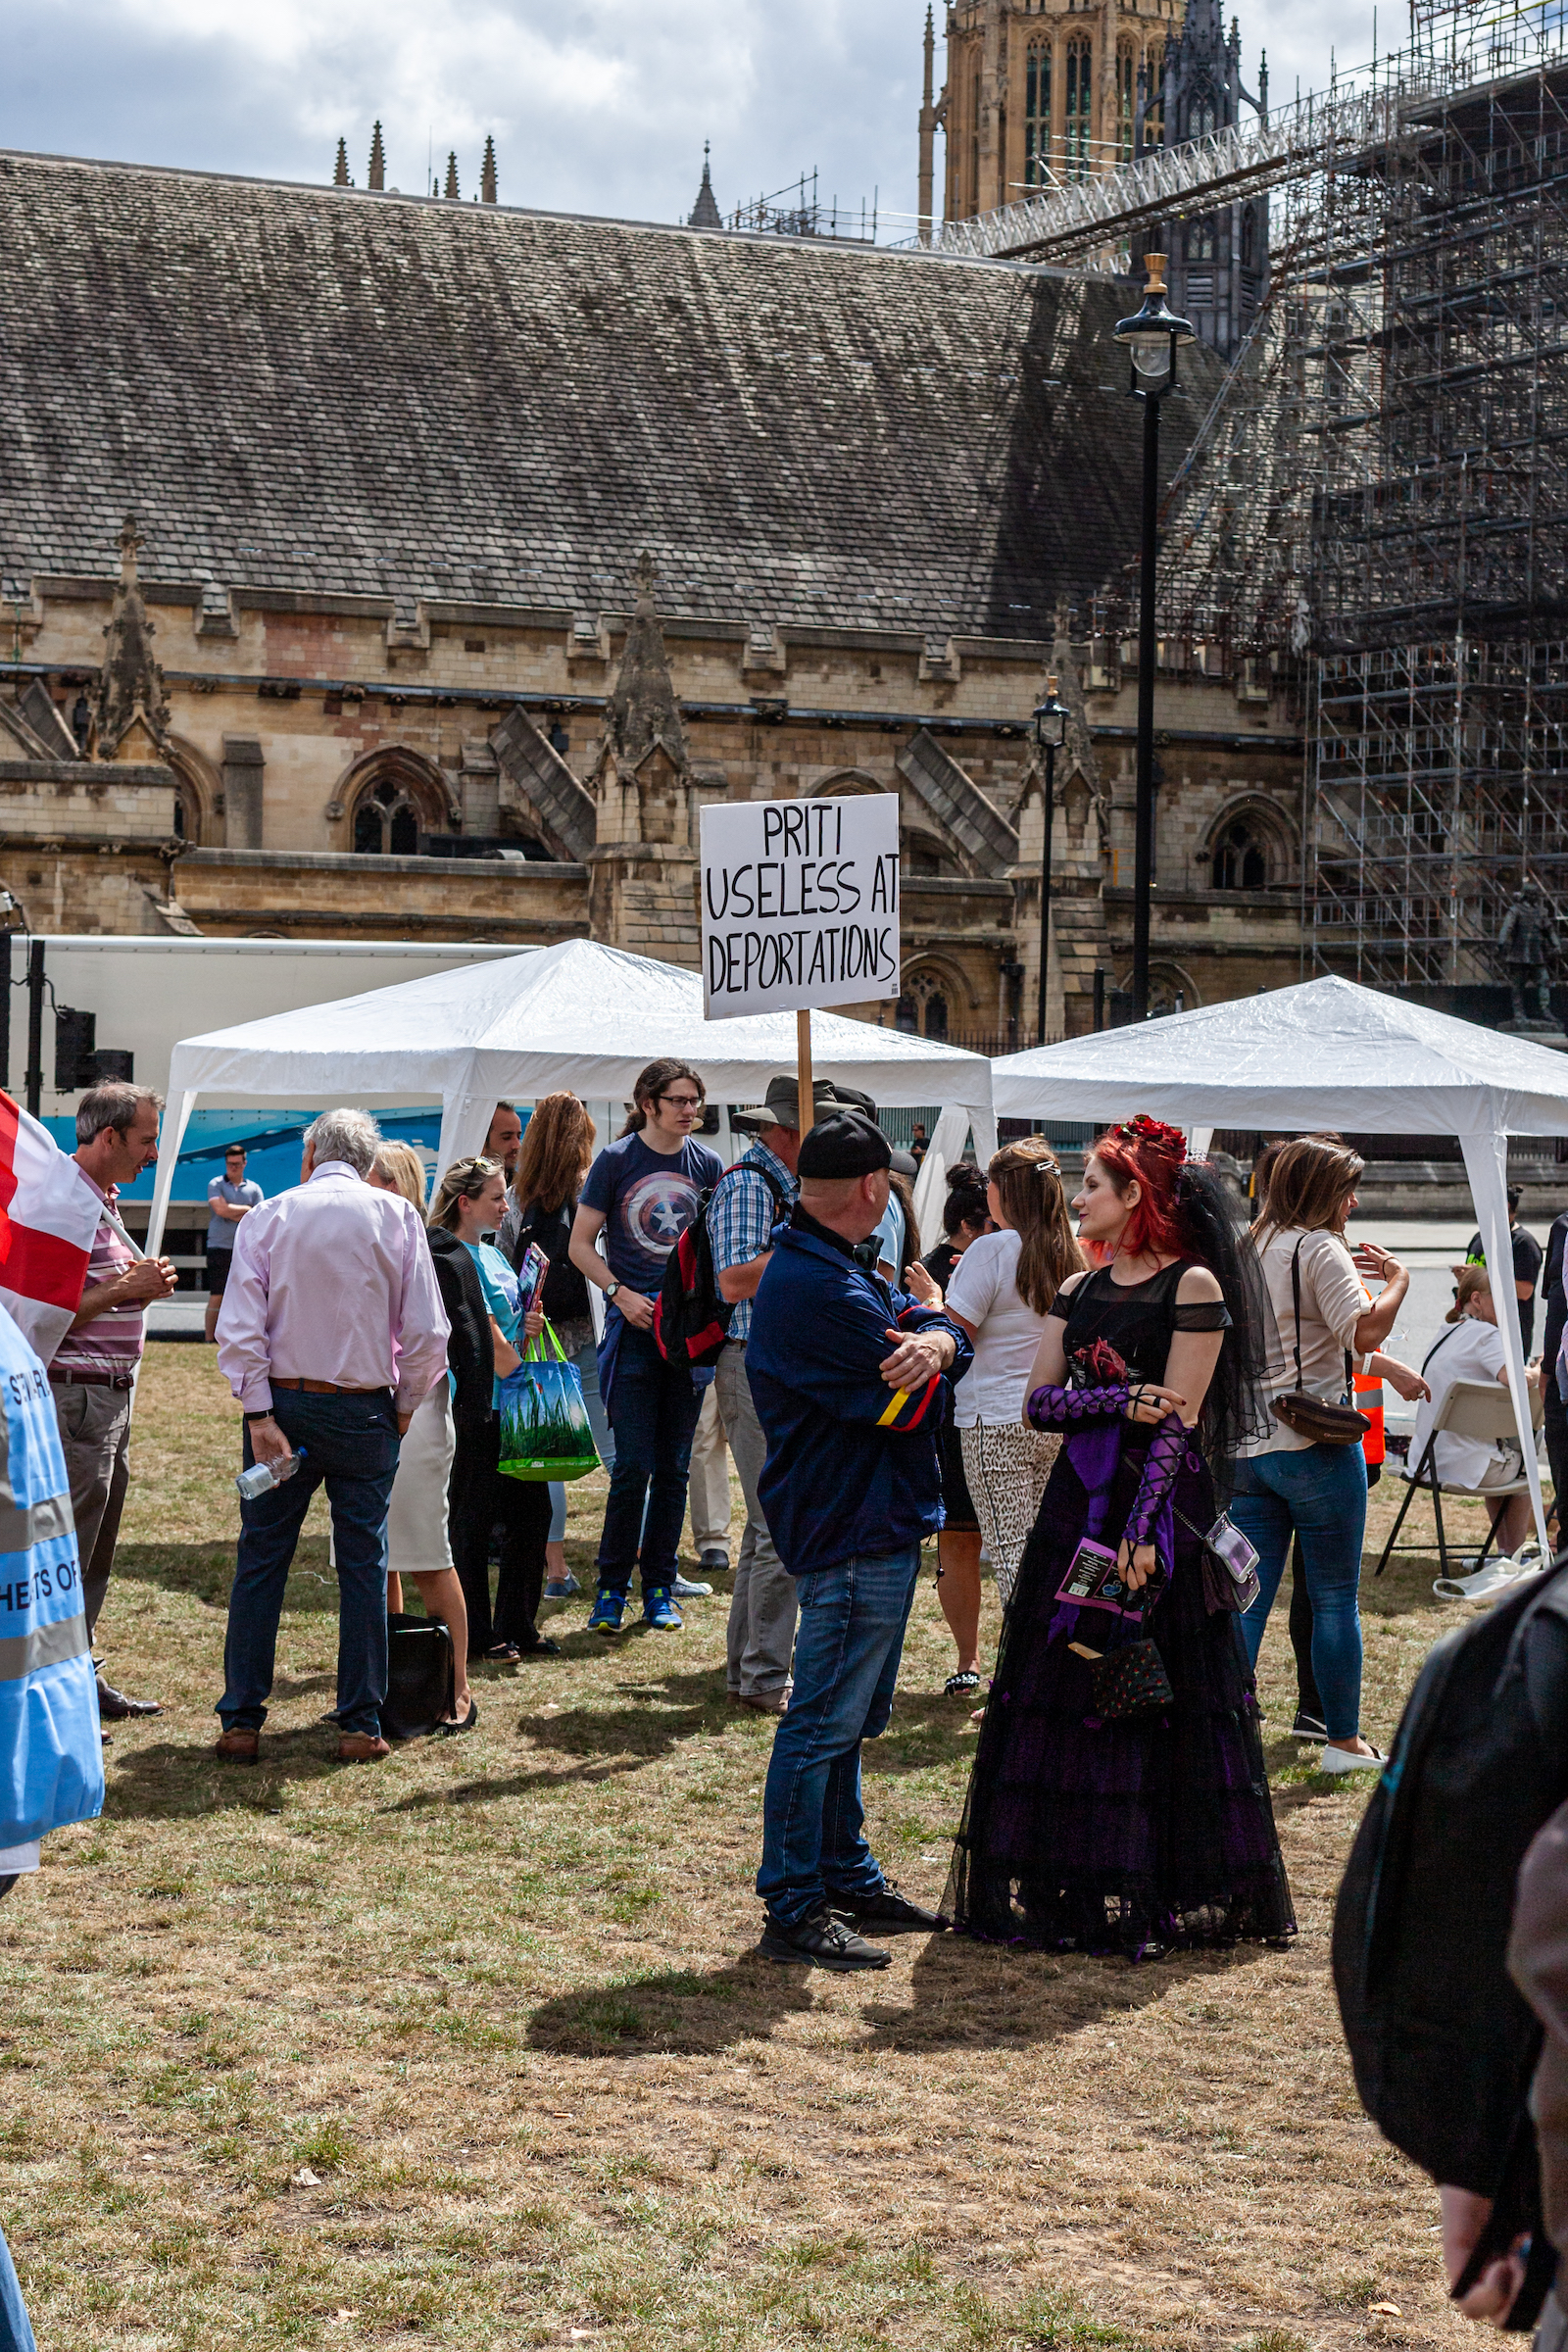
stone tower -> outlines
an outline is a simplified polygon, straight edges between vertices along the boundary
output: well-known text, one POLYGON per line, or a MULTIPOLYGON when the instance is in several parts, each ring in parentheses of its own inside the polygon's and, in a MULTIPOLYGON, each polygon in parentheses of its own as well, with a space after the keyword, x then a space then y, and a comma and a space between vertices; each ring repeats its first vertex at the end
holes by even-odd
POLYGON ((487 134, 481 169, 481 202, 494 206, 498 201, 497 167, 493 134, 487 134))
POLYGON ((703 174, 696 201, 686 225, 698 228, 718 229, 724 224, 711 187, 709 157, 710 153, 709 143, 705 141, 703 174))
POLYGON ((381 124, 378 119, 373 127, 367 185, 372 191, 385 191, 385 156, 381 124))
MULTIPOLYGON (((1228 360, 1235 357, 1262 298, 1268 276, 1268 200, 1260 197, 1168 223, 1144 243, 1167 252, 1170 307, 1191 320, 1200 337, 1228 360)), ((1240 26, 1234 18, 1227 36, 1220 0, 1189 0, 1180 35, 1168 39, 1158 77, 1140 75, 1137 148, 1179 145, 1239 122, 1244 102, 1267 121, 1267 58, 1262 61, 1256 99, 1242 86, 1240 26)))

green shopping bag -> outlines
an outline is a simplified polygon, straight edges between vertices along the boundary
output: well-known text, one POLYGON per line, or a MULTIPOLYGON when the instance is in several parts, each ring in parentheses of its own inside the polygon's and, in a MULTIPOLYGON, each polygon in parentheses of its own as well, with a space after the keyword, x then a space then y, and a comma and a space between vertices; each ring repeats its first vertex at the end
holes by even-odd
POLYGON ((567 1360, 548 1321, 538 1339, 526 1343, 522 1364, 500 1381, 500 1472, 524 1482, 572 1481, 600 1467, 576 1365, 567 1360))

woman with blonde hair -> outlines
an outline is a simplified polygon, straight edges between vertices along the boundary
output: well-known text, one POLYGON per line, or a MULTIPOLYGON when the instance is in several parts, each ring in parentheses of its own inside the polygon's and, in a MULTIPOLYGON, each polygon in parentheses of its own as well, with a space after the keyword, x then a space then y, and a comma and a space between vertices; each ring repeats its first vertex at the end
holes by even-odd
MULTIPOLYGON (((607 1470, 613 1468, 614 1446, 599 1391, 595 1336, 586 1280, 569 1259, 568 1247, 578 1198, 595 1151, 596 1127, 583 1102, 567 1090, 539 1099, 526 1123, 510 1201, 497 1235, 497 1246, 515 1272, 530 1242, 539 1248, 550 1263, 541 1303, 567 1358, 576 1364, 595 1444, 607 1470)), ((565 1485, 553 1482, 544 1599, 561 1604, 579 1589, 566 1568, 564 1544, 566 1514, 565 1485)))
POLYGON ((963 1695, 978 1689, 979 1542, 989 1549, 1002 1605, 1005 1607, 1060 1444, 1060 1433, 1036 1430, 1023 1420, 1027 1377, 1061 1282, 1084 1268, 1054 1152, 1046 1138, 1029 1136, 994 1153, 987 1171, 987 1201, 995 1230, 972 1241, 954 1269, 946 1306, 974 1342, 974 1364, 954 1395, 954 1421, 979 1532, 955 1569, 944 1559, 939 1596, 959 1653, 957 1670, 946 1686, 950 1695, 963 1695))
MULTIPOLYGON (((1458 1275, 1454 1303, 1444 1318, 1446 1326, 1426 1356, 1421 1370, 1429 1385, 1427 1400, 1418 1406, 1408 1458, 1412 1466, 1420 1463, 1446 1396, 1456 1381, 1495 1381, 1506 1387, 1505 1356, 1489 1271, 1483 1264, 1465 1264, 1458 1275)), ((1433 1452, 1439 1482, 1481 1492, 1495 1534, 1498 1560, 1515 1553, 1531 1533, 1533 1506, 1529 1493, 1499 1496, 1486 1490, 1511 1485, 1523 1475, 1523 1462, 1517 1443, 1469 1439, 1443 1432, 1438 1435, 1433 1452)), ((1543 1375, 1540 1366, 1529 1366, 1526 1383, 1535 1388, 1543 1375)))
MULTIPOLYGON (((410 1576, 417 1587, 428 1618, 446 1624, 452 1641, 455 1671, 454 1712, 445 1729, 466 1732, 477 1724, 477 1708, 470 1690, 467 1670, 468 1621, 461 1584, 455 1571, 448 1530, 448 1489, 455 1445, 451 1381, 443 1376, 425 1396, 401 1443, 387 1520, 388 1611, 396 1615, 403 1610, 402 1576, 410 1576)), ((418 1153, 406 1143, 382 1141, 367 1180, 374 1187, 402 1195, 424 1216, 426 1176, 418 1153)))

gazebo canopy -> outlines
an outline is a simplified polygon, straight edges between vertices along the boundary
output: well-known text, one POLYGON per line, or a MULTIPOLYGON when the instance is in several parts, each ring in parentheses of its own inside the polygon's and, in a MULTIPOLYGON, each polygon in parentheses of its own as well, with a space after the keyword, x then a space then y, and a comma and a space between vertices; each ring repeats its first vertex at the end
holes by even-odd
MULTIPOLYGON (((1506 1146, 1509 1135, 1568 1135, 1568 1054, 1328 976, 1309 983, 1026 1051, 994 1061, 994 1102, 998 1116, 1105 1121, 1143 1111, 1188 1128, 1195 1150, 1203 1151, 1214 1128, 1446 1135, 1460 1142, 1489 1266, 1512 1266, 1506 1193, 1506 1146)), ((1522 1447, 1544 1548, 1545 1535, 1514 1285, 1510 1279, 1494 1288, 1522 1447)))

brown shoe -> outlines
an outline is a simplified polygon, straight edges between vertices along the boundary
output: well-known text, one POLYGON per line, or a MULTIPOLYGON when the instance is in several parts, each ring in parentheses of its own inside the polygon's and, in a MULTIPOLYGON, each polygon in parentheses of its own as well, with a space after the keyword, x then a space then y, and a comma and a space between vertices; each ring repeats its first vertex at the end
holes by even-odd
POLYGON ((215 1753, 221 1760, 255 1765, 259 1759, 259 1731, 246 1728, 234 1728, 224 1731, 216 1744, 215 1753))
POLYGON ((378 1736, 359 1734, 342 1734, 338 1740, 338 1761, 377 1761, 388 1756, 391 1751, 389 1743, 378 1736))

